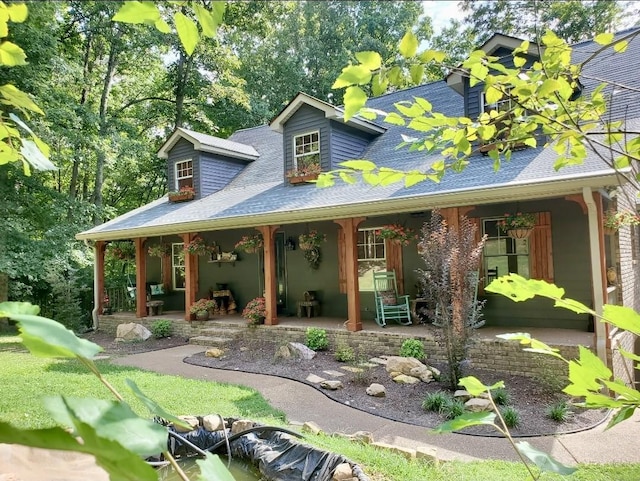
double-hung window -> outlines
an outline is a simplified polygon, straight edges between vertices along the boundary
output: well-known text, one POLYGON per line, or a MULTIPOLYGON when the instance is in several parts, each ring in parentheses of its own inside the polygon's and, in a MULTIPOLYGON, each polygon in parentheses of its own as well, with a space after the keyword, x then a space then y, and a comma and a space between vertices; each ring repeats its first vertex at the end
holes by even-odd
POLYGON ((180 190, 180 189, 185 187, 189 187, 193 188, 193 164, 192 160, 186 160, 180 161, 175 163, 175 168, 176 190, 180 190))
POLYGON ((312 168, 320 169, 320 148, 319 131, 294 136, 294 169, 299 170, 312 168))
POLYGON ((184 243, 173 243, 172 246, 172 285, 174 290, 180 290, 185 289, 185 264, 184 243))
POLYGON ((511 273, 516 273, 526 278, 530 278, 529 239, 516 239, 509 237, 499 229, 499 222, 503 219, 482 219, 483 231, 488 237, 484 247, 483 259, 484 265, 485 285, 498 277, 511 273))
POLYGON ((386 259, 385 240, 376 233, 380 228, 368 228, 364 229, 359 229, 357 245, 358 257, 359 291, 374 291, 373 280, 373 273, 379 271, 386 271, 386 259))

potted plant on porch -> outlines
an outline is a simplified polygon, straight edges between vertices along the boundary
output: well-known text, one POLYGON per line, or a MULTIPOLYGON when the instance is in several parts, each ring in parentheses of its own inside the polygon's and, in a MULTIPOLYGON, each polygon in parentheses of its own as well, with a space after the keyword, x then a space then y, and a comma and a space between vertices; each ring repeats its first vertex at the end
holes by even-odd
POLYGON ((253 299, 247 304, 242 313, 242 316, 248 321, 248 325, 253 326, 263 324, 266 317, 266 302, 264 297, 258 297, 253 299))
POLYGON ((184 251, 190 254, 201 256, 207 255, 210 253, 211 249, 201 237, 196 237, 190 242, 184 245, 184 251))
POLYGON ((629 211, 617 211, 613 209, 608 209, 604 215, 603 221, 604 233, 608 235, 614 235, 622 226, 640 225, 640 217, 639 215, 629 211))
POLYGON ((528 237, 535 226, 535 215, 532 213, 526 213, 519 212, 515 213, 505 213, 504 218, 497 223, 501 231, 510 237, 518 239, 523 239, 528 237))
POLYGON ((195 315, 197 320, 202 320, 200 321, 208 320, 212 310, 216 308, 216 302, 213 300, 202 298, 197 301, 191 305, 190 309, 190 313, 195 315))

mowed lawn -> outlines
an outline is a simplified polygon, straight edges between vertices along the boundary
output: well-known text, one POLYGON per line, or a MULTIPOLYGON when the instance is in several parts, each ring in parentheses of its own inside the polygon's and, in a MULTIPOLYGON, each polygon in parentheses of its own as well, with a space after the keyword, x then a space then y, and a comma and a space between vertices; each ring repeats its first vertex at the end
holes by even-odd
MULTIPOLYGON (((53 426, 54 422, 47 413, 42 401, 45 396, 60 395, 112 399, 111 393, 91 374, 75 360, 53 360, 31 356, 23 347, 16 336, 0 336, 0 421, 7 422, 21 428, 39 428, 53 426)), ((135 399, 124 383, 125 378, 132 379, 148 395, 174 414, 220 414, 224 417, 244 417, 269 424, 283 425, 286 420, 283 413, 270 407, 258 392, 249 388, 162 375, 130 368, 110 365, 107 361, 98 361, 99 369, 108 380, 125 398, 136 412, 144 416, 149 416, 142 405, 135 399)), ((373 481, 510 481, 531 479, 522 464, 498 461, 475 462, 471 463, 449 462, 436 466, 419 462, 411 462, 396 454, 381 451, 366 445, 352 443, 338 437, 322 436, 307 436, 306 442, 327 450, 340 453, 362 466, 373 481)), ((636 481, 640 479, 640 465, 636 464, 615 465, 595 465, 581 466, 577 473, 568 477, 544 474, 540 480, 599 481, 636 481)))

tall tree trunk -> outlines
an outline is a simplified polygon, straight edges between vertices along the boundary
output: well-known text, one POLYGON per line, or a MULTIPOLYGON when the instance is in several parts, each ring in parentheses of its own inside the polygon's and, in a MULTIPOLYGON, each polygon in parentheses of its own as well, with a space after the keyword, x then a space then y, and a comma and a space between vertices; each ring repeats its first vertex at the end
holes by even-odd
MULTIPOLYGON (((100 103, 99 116, 100 121, 99 137, 104 138, 108 132, 107 112, 109 97, 112 88, 117 62, 118 47, 117 34, 114 30, 113 34, 108 58, 107 69, 105 73, 100 103)), ((102 147, 97 150, 95 180, 93 198, 97 210, 94 216, 94 224, 96 225, 102 222, 100 213, 103 205, 103 200, 102 189, 104 181, 104 167, 106 159, 106 152, 102 147)))
POLYGON ((180 51, 180 56, 178 62, 175 90, 176 104, 175 122, 174 129, 182 126, 184 115, 184 104, 187 80, 192 63, 191 57, 186 57, 184 52, 180 51))

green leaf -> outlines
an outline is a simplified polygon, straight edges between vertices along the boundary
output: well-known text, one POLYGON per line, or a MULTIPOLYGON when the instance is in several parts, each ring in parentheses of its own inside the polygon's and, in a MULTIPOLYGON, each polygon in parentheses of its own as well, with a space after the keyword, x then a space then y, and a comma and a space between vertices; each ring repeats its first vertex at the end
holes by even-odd
POLYGON ((628 359, 634 360, 635 361, 640 362, 640 356, 634 354, 623 349, 624 348, 619 347, 618 349, 621 355, 628 359))
POLYGON ((405 175, 403 172, 396 171, 392 169, 385 169, 383 167, 378 175, 380 180, 379 185, 384 186, 390 185, 394 183, 402 181, 405 175))
POLYGON ((569 389, 573 392, 578 392, 575 390, 580 390, 583 392, 592 391, 597 392, 601 387, 598 381, 602 379, 609 379, 613 373, 605 366, 599 358, 588 349, 579 345, 579 359, 569 361, 569 381, 572 383, 565 389, 569 389))
POLYGON ((492 412, 477 412, 475 413, 466 413, 454 419, 440 425, 434 429, 434 432, 439 433, 451 432, 458 431, 467 427, 478 425, 495 425, 494 422, 496 414, 492 412))
POLYGON ((552 78, 547 78, 538 89, 538 94, 541 96, 546 96, 560 89, 560 85, 558 81, 552 78))
POLYGON ((28 9, 25 3, 15 3, 7 5, 7 10, 11 21, 15 23, 20 23, 24 22, 27 18, 28 14, 28 9))
POLYGON ((375 173, 370 171, 363 171, 362 175, 363 181, 372 186, 376 186, 380 184, 380 180, 379 175, 375 173))
POLYGON ((394 125, 404 126, 405 124, 405 120, 398 113, 392 112, 391 112, 384 118, 384 122, 394 125))
POLYGON ((427 100, 421 97, 414 97, 415 103, 421 107, 425 112, 431 112, 433 107, 431 103, 427 100))
POLYGON ((430 50, 426 50, 420 54, 418 58, 421 62, 426 63, 433 61, 440 63, 445 59, 447 53, 440 51, 430 50))
POLYGON ((182 45, 186 53, 190 56, 192 55, 199 40, 198 30, 196 24, 189 18, 181 12, 176 12, 173 17, 175 26, 182 45))
POLYGON ((44 115, 44 113, 35 103, 28 94, 20 90, 11 84, 6 84, 0 87, 0 95, 6 99, 5 104, 12 105, 18 108, 32 111, 44 115))
POLYGON ((78 356, 89 359, 102 350, 100 346, 84 339, 80 339, 71 331, 58 322, 36 315, 39 310, 38 306, 33 306, 28 303, 5 302, 0 304, 0 313, 5 316, 17 321, 23 343, 34 355, 42 357, 73 357, 78 356))
POLYGON ((624 40, 616 43, 613 47, 615 52, 620 53, 624 53, 626 50, 628 46, 628 41, 624 40))
POLYGON ((617 411, 612 417, 606 427, 606 429, 610 429, 617 424, 630 418, 633 414, 635 410, 636 406, 626 406, 617 411))
POLYGON ((376 70, 380 68, 382 64, 382 59, 379 53, 374 51, 365 51, 361 52, 357 52, 355 55, 356 59, 365 67, 372 71, 376 70))
POLYGON ((614 38, 614 34, 612 33, 604 33, 597 35, 594 39, 595 42, 601 45, 606 45, 612 42, 614 38))
POLYGON ((377 168, 376 164, 368 160, 349 160, 340 163, 339 165, 342 167, 355 170, 364 171, 372 171, 377 168))
POLYGON ((356 181, 355 177, 351 174, 347 172, 342 171, 338 173, 340 177, 345 183, 352 185, 356 183, 356 181))
POLYGON ((421 83, 424 73, 425 70, 423 65, 417 64, 416 65, 412 65, 410 68, 410 72, 411 78, 413 83, 417 85, 421 83))
POLYGON ((628 331, 636 335, 640 335, 640 314, 628 307, 606 304, 603 308, 603 313, 604 321, 624 330, 628 331))
POLYGON ((484 385, 481 381, 476 378, 472 376, 466 376, 468 377, 461 378, 458 384, 462 386, 473 396, 477 396, 490 390, 504 387, 504 381, 499 381, 494 384, 490 386, 484 385))
POLYGON ((366 68, 361 65, 351 65, 344 68, 341 73, 332 86, 333 89, 342 88, 352 85, 363 85, 368 83, 371 79, 371 72, 366 68))
POLYGON ((232 475, 218 456, 215 456, 210 453, 206 453, 205 459, 198 459, 196 462, 200 469, 200 475, 197 481, 209 481, 213 480, 220 481, 235 481, 236 478, 232 475))
POLYGON ((8 66, 25 65, 26 63, 26 55, 22 48, 17 45, 9 41, 5 41, 0 44, 0 64, 8 66))
POLYGON ((153 2, 147 1, 143 2, 135 1, 126 1, 111 20, 119 22, 136 24, 140 24, 144 23, 153 24, 161 17, 160 13, 157 7, 153 2))
POLYGON ((373 76, 371 83, 372 92, 374 96, 379 96, 386 92, 389 82, 386 76, 382 75, 379 73, 373 76))
POLYGON ((46 171, 57 170, 57 168, 43 153, 33 141, 22 138, 20 139, 22 146, 20 152, 26 161, 37 170, 46 171))
POLYGON ((390 83, 395 86, 401 86, 403 79, 403 74, 402 69, 398 66, 393 66, 389 71, 387 76, 389 80, 390 83))
POLYGON ((486 103, 490 105, 494 104, 503 98, 503 92, 496 88, 492 86, 491 86, 486 89, 485 95, 486 103))
POLYGON ((473 64, 470 70, 471 75, 470 80, 470 86, 473 86, 480 82, 484 81, 489 72, 487 66, 479 62, 474 64, 473 64))
POLYGON ((521 56, 517 56, 517 55, 513 57, 514 64, 517 68, 521 68, 526 62, 526 58, 521 56))
POLYGON ((171 29, 169 25, 164 19, 160 18, 154 23, 155 28, 162 33, 167 34, 171 33, 171 29))
POLYGON ((166 427, 147 419, 137 416, 126 403, 92 398, 81 398, 61 396, 46 397, 44 403, 46 408, 58 423, 79 430, 78 421, 92 427, 95 431, 96 436, 116 442, 136 454, 142 456, 149 456, 160 453, 167 449, 168 433, 166 427))
POLYGON ((190 425, 167 411, 155 401, 144 394, 138 387, 132 379, 126 379, 125 382, 137 398, 146 406, 150 413, 171 422, 175 425, 190 429, 190 425))
POLYGON ((359 110, 365 105, 367 100, 367 96, 361 88, 357 86, 351 86, 346 89, 344 97, 345 110, 344 111, 344 117, 345 121, 347 121, 358 113, 359 110))
POLYGON ((413 118, 421 116, 426 112, 419 104, 406 101, 401 101, 403 102, 398 102, 394 104, 395 108, 403 115, 413 118))
POLYGON ((405 188, 408 188, 421 182, 427 180, 427 175, 423 173, 415 171, 407 173, 405 177, 405 188))
POLYGON ((530 147, 535 148, 536 148, 537 144, 537 141, 535 137, 528 137, 521 141, 526 145, 530 147))
POLYGON ((516 443, 516 447, 521 454, 531 460, 542 472, 551 472, 562 475, 569 475, 575 472, 577 468, 570 467, 562 464, 546 453, 538 450, 525 441, 516 443))
POLYGON ((407 58, 411 58, 416 54, 419 43, 415 35, 409 30, 404 36, 401 41, 399 45, 399 52, 403 57, 407 58))
POLYGON ((212 38, 216 37, 217 33, 217 29, 219 24, 211 13, 204 7, 197 3, 193 3, 194 12, 202 30, 202 34, 206 37, 212 38))

